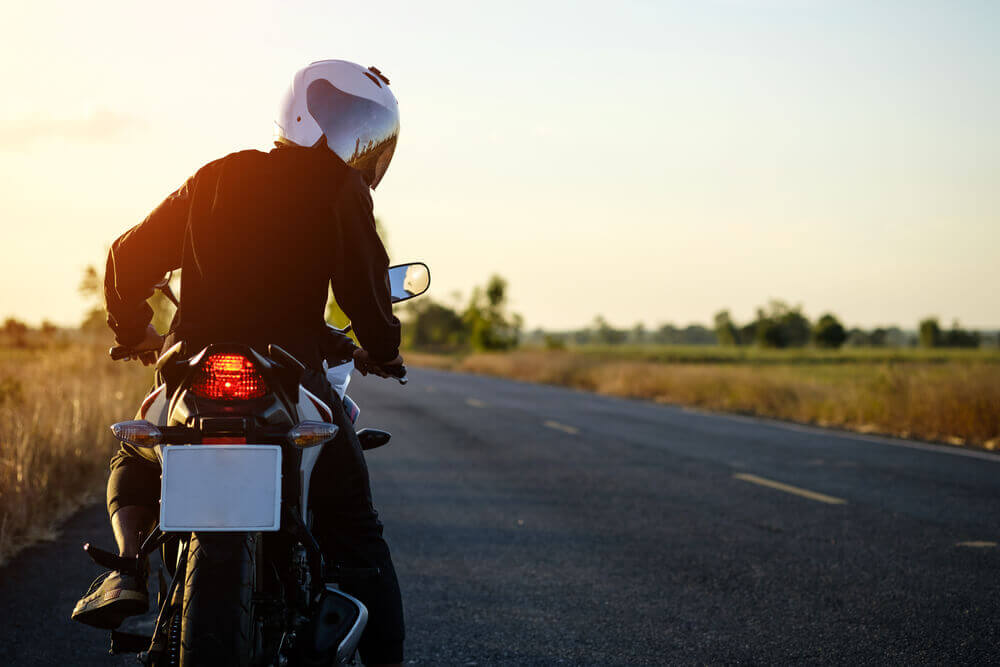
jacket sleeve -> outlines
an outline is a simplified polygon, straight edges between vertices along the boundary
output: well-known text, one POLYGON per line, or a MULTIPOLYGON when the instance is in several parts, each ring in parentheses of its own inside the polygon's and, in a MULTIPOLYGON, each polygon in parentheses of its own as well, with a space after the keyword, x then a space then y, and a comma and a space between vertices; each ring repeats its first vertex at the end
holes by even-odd
POLYGON ((388 256, 376 231, 373 213, 373 203, 367 186, 359 176, 346 180, 335 207, 332 287, 338 303, 351 320, 353 328, 361 344, 375 363, 390 361, 397 356, 400 342, 400 322, 392 313, 388 275, 388 256))
POLYGON ((104 290, 109 325, 115 333, 118 343, 128 345, 140 343, 154 312, 146 301, 153 294, 153 287, 167 272, 180 267, 191 190, 196 177, 192 177, 154 209, 145 220, 125 233, 113 243, 107 259, 104 290))

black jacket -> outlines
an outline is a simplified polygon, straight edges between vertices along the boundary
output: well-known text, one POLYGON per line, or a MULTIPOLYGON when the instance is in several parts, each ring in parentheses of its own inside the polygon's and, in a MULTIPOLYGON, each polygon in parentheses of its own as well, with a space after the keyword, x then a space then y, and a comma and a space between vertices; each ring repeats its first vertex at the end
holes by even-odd
POLYGON ((261 347, 276 342, 312 368, 321 366, 325 311, 330 283, 339 304, 351 320, 360 342, 377 362, 389 361, 398 354, 399 322, 392 314, 387 277, 388 257, 375 229, 370 192, 360 175, 325 147, 236 152, 206 165, 166 199, 142 222, 115 241, 109 254, 105 278, 105 292, 109 323, 122 345, 139 343, 153 312, 146 302, 155 284, 168 271, 181 267, 181 308, 175 320, 175 336, 196 348, 214 342, 239 342, 261 347))

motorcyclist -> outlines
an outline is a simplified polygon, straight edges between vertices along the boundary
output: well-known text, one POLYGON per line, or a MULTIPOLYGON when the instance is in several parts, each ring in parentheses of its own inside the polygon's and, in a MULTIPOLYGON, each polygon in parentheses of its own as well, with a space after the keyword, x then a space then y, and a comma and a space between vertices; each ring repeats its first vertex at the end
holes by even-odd
MULTIPOLYGON (((399 321, 392 315, 387 278, 388 257, 375 229, 370 192, 381 180, 392 158, 399 127, 398 107, 387 78, 376 69, 338 60, 318 61, 297 72, 281 104, 275 124, 275 148, 269 152, 241 151, 207 164, 163 201, 145 220, 115 241, 108 256, 105 287, 109 323, 119 343, 130 347, 146 363, 152 363, 165 342, 149 323, 153 312, 145 301, 166 271, 182 268, 181 304, 166 344, 183 340, 191 351, 214 342, 240 342, 264 349, 270 342, 282 346, 307 366, 304 385, 328 403, 341 430, 335 442, 326 447, 314 471, 310 497, 315 535, 329 560, 350 568, 378 568, 379 576, 341 585, 368 606, 370 618, 359 648, 365 665, 402 663, 403 617, 398 583, 371 496, 368 473, 359 442, 323 373, 322 362, 329 344, 324 318, 330 284, 363 347, 352 351, 359 368, 383 374, 380 368, 399 364, 399 321)), ((120 556, 135 558, 142 540, 155 526, 160 470, 125 443, 112 460, 107 501, 120 556)), ((97 627, 116 628, 126 616, 147 611, 148 599, 142 566, 111 572, 99 578, 75 607, 72 618, 97 627)), ((208 110, 210 123, 226 121, 208 110)))

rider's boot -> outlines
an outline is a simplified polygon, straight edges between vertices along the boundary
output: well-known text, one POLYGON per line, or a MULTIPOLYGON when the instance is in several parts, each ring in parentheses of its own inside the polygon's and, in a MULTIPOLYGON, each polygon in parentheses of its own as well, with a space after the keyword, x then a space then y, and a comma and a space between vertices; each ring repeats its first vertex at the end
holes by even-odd
POLYGON ((120 554, 136 554, 132 557, 118 555, 87 545, 83 548, 97 564, 109 570, 94 581, 85 595, 78 601, 71 615, 72 619, 88 625, 106 629, 116 629, 126 617, 146 612, 150 604, 147 590, 148 564, 146 557, 138 556, 143 539, 155 524, 155 513, 149 507, 129 505, 118 508, 110 518, 120 554))
POLYGON ((78 601, 71 615, 72 619, 91 626, 106 629, 117 629, 126 617, 145 613, 149 606, 149 597, 147 589, 148 569, 146 559, 121 557, 88 545, 84 546, 87 552, 98 564, 108 567, 110 571, 99 576, 91 585, 86 595, 78 601))

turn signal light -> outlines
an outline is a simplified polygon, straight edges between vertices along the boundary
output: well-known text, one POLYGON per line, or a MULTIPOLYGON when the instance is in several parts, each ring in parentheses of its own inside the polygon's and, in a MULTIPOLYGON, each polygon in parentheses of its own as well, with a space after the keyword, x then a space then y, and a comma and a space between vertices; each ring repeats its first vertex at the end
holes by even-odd
POLYGON ((200 363, 190 390, 197 396, 213 400, 226 401, 248 400, 262 397, 268 392, 263 378, 249 359, 242 355, 217 353, 210 355, 200 363))
POLYGON ((339 431, 339 426, 325 422, 309 421, 304 421, 294 427, 288 432, 287 437, 291 444, 299 448, 306 448, 325 443, 335 437, 339 431))
POLYGON ((154 425, 146 420, 133 420, 112 424, 111 429, 115 437, 121 441, 143 448, 152 448, 159 444, 162 438, 162 432, 154 425))

